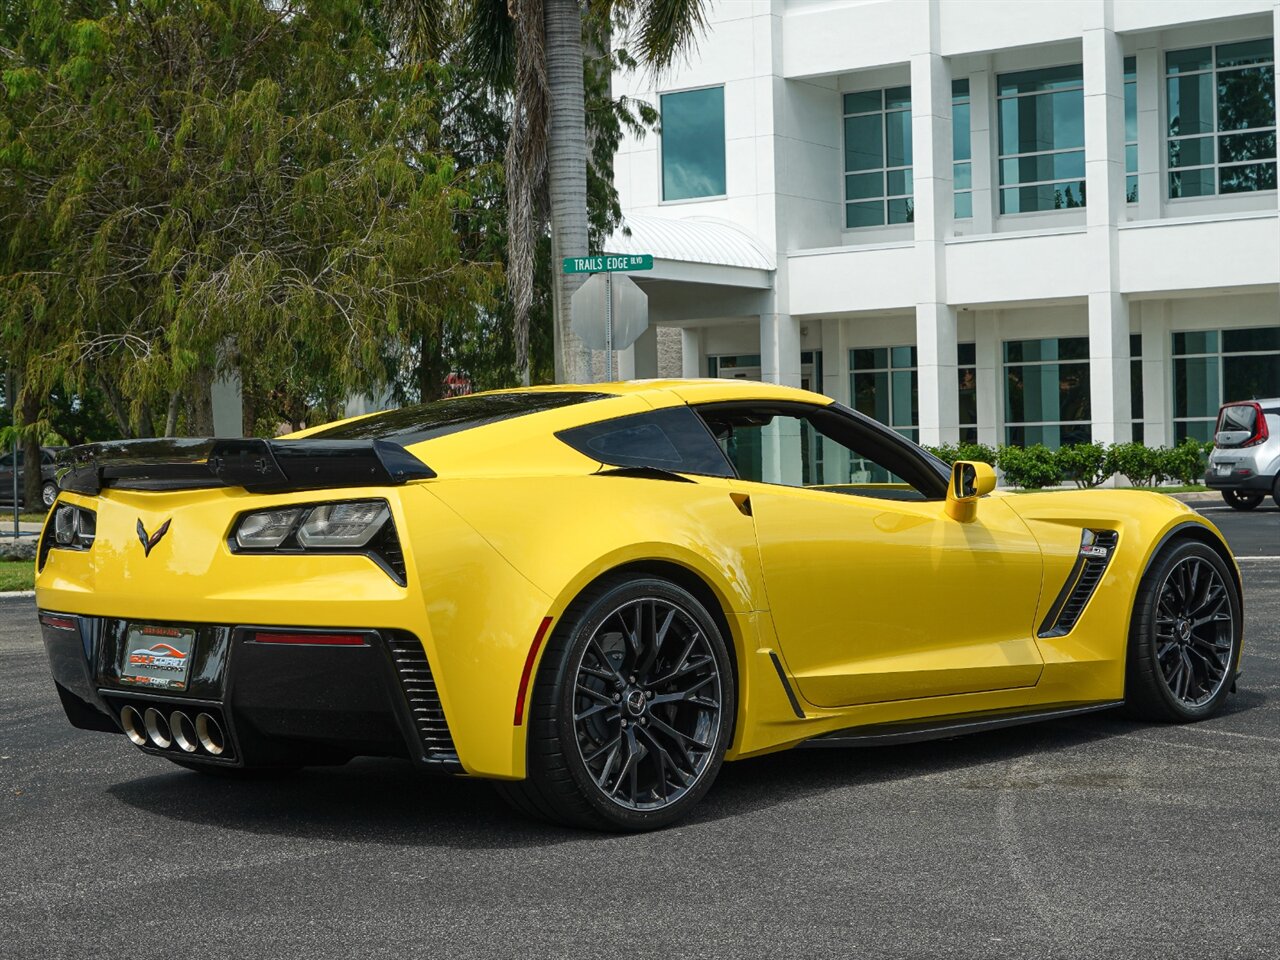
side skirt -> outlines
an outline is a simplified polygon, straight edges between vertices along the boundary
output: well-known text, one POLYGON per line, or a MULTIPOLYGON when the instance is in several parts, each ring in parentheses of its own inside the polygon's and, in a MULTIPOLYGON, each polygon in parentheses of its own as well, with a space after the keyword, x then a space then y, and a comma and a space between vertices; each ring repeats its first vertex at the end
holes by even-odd
POLYGON ((1123 701, 1118 700, 1090 704, 1034 710, 1025 712, 955 716, 918 722, 870 725, 837 731, 803 742, 798 746, 809 748, 836 748, 882 746, 942 739, 1047 720, 1071 717, 1111 709, 1122 705, 1123 701))

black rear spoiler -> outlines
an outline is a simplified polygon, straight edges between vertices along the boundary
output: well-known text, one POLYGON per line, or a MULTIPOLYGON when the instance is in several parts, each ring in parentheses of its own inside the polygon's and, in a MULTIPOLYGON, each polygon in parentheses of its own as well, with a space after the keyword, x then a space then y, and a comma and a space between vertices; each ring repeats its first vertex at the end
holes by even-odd
POLYGON ((339 487, 397 485, 413 480, 434 478, 436 473, 396 443, 385 440, 327 440, 323 439, 269 440, 253 438, 215 439, 168 438, 119 441, 82 445, 58 452, 56 472, 60 489, 96 496, 103 487, 165 490, 225 486, 242 487, 252 492, 278 492, 339 487))

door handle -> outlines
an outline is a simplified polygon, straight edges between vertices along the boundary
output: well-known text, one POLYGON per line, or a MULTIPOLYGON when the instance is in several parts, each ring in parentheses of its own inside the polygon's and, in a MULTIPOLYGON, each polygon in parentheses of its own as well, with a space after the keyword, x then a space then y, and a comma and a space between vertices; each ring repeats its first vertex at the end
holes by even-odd
POLYGON ((730 497, 739 511, 744 515, 749 517, 752 516, 752 509, 749 495, 744 493, 735 492, 730 494, 730 497))

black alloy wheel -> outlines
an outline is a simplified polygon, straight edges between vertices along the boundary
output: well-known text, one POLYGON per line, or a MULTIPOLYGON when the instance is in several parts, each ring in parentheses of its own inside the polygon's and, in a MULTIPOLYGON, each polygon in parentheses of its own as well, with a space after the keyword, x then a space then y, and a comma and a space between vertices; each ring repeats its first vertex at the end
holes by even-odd
POLYGON ((1235 580, 1222 558, 1204 543, 1183 540, 1170 545, 1155 560, 1140 585, 1130 644, 1126 698, 1133 711, 1147 718, 1182 722, 1206 718, 1218 711, 1232 687, 1239 656, 1242 619, 1241 600, 1235 580))
POLYGON ((684 815, 706 792, 719 769, 731 735, 735 693, 728 651, 715 621, 698 599, 676 584, 654 577, 609 578, 590 589, 568 612, 545 652, 531 703, 528 779, 499 788, 520 809, 556 822, 597 829, 636 830, 661 827, 684 815))
MULTIPOLYGON (((1263 500, 1265 495, 1261 492, 1234 490, 1223 490, 1222 495, 1225 502, 1234 509, 1243 511, 1254 510, 1263 500)), ((1279 487, 1276 494, 1280 494, 1279 487)), ((1280 500, 1276 500, 1279 506, 1280 500)))

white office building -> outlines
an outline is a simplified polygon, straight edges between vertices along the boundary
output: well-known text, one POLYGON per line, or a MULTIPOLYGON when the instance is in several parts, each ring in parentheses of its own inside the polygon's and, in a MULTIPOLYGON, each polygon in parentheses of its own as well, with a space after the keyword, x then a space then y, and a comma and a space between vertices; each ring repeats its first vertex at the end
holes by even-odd
MULTIPOLYGON (((684 376, 742 376, 818 389, 927 444, 973 438, 989 444, 1140 440, 1154 446, 1209 435, 1221 401, 1280 394, 1280 213, 1277 189, 1275 39, 1280 22, 1278 0, 719 0, 693 57, 666 75, 619 75, 614 92, 652 101, 664 116, 662 134, 625 140, 616 159, 616 181, 630 234, 613 237, 609 251, 655 254, 655 270, 642 278, 655 325, 679 329, 684 376)), ((659 338, 650 330, 623 359, 622 371, 643 377, 659 372, 659 338)))

